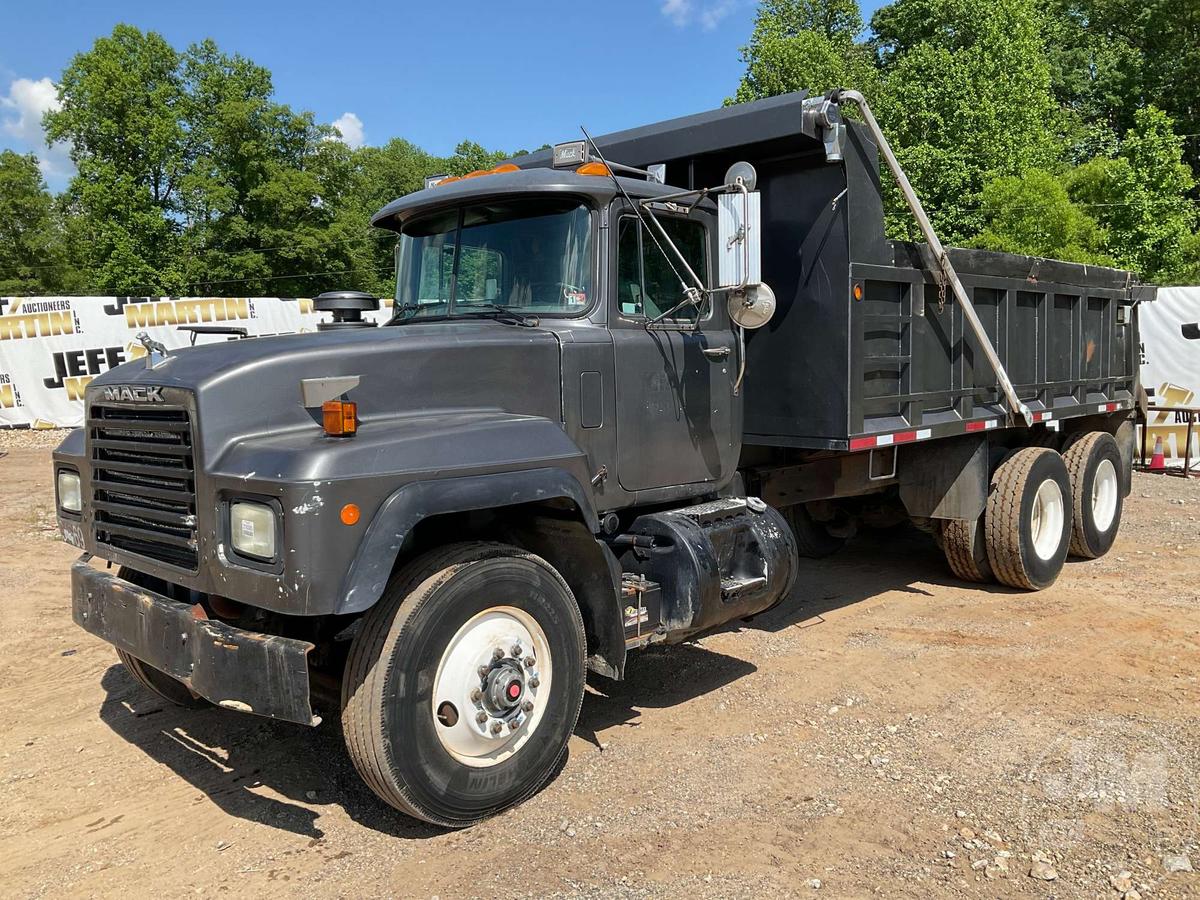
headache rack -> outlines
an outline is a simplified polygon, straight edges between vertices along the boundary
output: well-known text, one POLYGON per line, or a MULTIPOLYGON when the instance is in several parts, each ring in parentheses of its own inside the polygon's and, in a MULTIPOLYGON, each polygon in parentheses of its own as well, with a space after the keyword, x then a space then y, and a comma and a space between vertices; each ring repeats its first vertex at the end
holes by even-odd
POLYGON ((88 418, 88 452, 92 467, 92 502, 96 543, 193 572, 198 567, 195 472, 192 424, 188 410, 176 407, 142 408, 93 403, 88 418))

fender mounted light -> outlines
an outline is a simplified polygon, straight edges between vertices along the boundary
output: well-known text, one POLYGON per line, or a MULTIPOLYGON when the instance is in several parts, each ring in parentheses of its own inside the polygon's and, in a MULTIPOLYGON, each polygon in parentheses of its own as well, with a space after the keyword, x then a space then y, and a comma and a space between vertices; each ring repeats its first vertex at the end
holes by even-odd
POLYGON ((326 401, 322 405, 323 427, 326 434, 339 437, 352 436, 356 433, 357 427, 356 402, 335 399, 326 401))

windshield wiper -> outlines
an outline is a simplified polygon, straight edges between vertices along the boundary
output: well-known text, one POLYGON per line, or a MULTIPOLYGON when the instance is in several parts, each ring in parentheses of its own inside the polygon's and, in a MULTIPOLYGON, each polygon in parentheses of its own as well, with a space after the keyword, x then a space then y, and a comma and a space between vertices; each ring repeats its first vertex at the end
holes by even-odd
POLYGON ((456 308, 462 307, 483 308, 478 310, 474 309, 462 314, 470 316, 493 316, 499 321, 503 322, 508 321, 512 323, 528 327, 536 327, 540 321, 537 316, 526 314, 502 305, 490 302, 456 303, 456 308))
POLYGON ((423 304, 407 303, 394 308, 393 316, 386 324, 391 325, 400 325, 418 321, 422 322, 443 321, 467 318, 489 317, 506 324, 512 324, 535 328, 540 322, 538 317, 525 314, 499 304, 485 302, 483 303, 460 303, 455 306, 456 311, 469 306, 464 312, 446 312, 424 316, 412 315, 401 317, 404 313, 414 313, 425 307, 423 304))
POLYGON ((407 317, 401 318, 407 313, 412 313, 417 311, 421 308, 421 304, 413 303, 405 303, 400 305, 394 306, 392 316, 384 325, 398 324, 403 321, 407 321, 412 317, 407 317))

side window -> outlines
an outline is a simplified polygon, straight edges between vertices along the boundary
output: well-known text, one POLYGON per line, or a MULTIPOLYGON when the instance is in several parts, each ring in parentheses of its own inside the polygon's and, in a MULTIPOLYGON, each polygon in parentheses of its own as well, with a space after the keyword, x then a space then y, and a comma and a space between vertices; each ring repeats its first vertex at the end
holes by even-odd
MULTIPOLYGON (((659 246, 664 243, 652 224, 644 228, 636 217, 626 216, 619 219, 618 250, 618 302, 622 315, 642 316, 653 319, 676 306, 683 298, 683 289, 675 270, 687 277, 674 256, 669 260, 659 246)), ((659 215, 658 220, 672 241, 694 271, 703 279, 708 277, 706 230, 702 222, 659 215)), ((670 319, 676 322, 694 322, 703 310, 690 304, 678 310, 670 319)))

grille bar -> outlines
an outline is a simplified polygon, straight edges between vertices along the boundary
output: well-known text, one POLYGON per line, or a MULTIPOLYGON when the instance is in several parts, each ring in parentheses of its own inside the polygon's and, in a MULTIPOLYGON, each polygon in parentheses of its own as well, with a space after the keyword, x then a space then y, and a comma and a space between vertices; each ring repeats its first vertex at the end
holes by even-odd
POLYGON ((90 408, 88 422, 88 450, 92 465, 93 508, 97 543, 192 571, 198 566, 196 511, 195 466, 192 425, 188 410, 176 407, 134 409, 96 404, 90 408))

